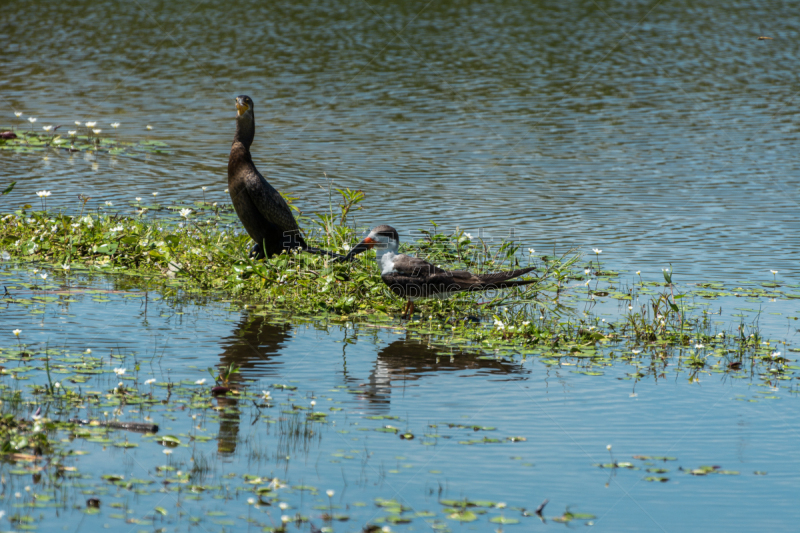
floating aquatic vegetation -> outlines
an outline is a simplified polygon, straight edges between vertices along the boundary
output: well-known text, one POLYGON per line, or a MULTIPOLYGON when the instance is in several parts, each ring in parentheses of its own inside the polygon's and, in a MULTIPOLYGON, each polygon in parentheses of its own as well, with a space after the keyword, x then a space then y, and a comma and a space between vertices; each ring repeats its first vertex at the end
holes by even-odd
MULTIPOLYGON (((536 257, 533 253, 521 259, 540 266, 540 281, 527 291, 508 291, 483 301, 471 294, 423 303, 424 314, 404 323, 397 319, 402 303, 386 290, 371 259, 351 264, 336 264, 309 254, 284 254, 263 262, 248 258, 249 238, 226 225, 232 216, 229 205, 193 205, 189 220, 179 214, 188 207, 178 204, 166 207, 172 218, 151 218, 137 201, 115 213, 114 206, 84 212, 86 199, 79 214, 25 208, 0 216, 0 250, 10 261, 35 266, 30 277, 6 284, 7 293, 0 298, 30 308, 31 314, 42 313, 41 305, 58 299, 68 301, 81 292, 71 285, 80 276, 97 273, 126 276, 146 284, 161 297, 224 298, 255 316, 271 316, 278 320, 303 320, 350 325, 355 329, 396 329, 440 347, 436 363, 468 357, 505 364, 534 359, 546 366, 586 376, 602 376, 611 365, 624 364, 632 368, 621 380, 635 383, 648 377, 663 378, 668 371, 683 374, 691 384, 712 373, 728 374, 732 379, 754 379, 765 387, 747 401, 775 400, 779 384, 789 386, 800 368, 789 354, 797 348, 762 338, 756 322, 723 329, 716 325, 709 310, 695 302, 745 294, 754 298, 791 299, 798 287, 763 288, 759 283, 737 282, 734 288, 719 282, 680 286, 676 272, 662 272, 663 282, 640 281, 626 287, 617 272, 603 272, 603 290, 590 290, 587 305, 619 301, 623 312, 609 319, 577 310, 583 299, 584 283, 572 283, 587 276, 576 255, 536 257)), ((453 267, 498 270, 520 262, 517 245, 506 241, 493 246, 460 231, 448 235, 433 228, 416 241, 404 245, 404 250, 453 267)), ((323 217, 317 232, 309 231, 310 243, 340 251, 357 238, 352 228, 340 224, 354 207, 352 191, 343 191, 342 215, 323 217)), ((309 420, 321 423, 329 414, 300 405, 290 405, 283 409, 292 415, 304 411, 309 420)), ((226 376, 212 372, 217 396, 238 395, 226 376)), ((522 436, 459 440, 468 445, 523 441, 522 436)), ((409 432, 393 423, 372 429, 409 439, 409 432)), ((97 302, 108 301, 110 293, 87 291, 97 302)), ((453 428, 489 431, 489 426, 457 425, 453 428)), ((125 298, 149 298, 146 291, 125 293, 125 298)), ((2 371, 24 378, 25 366, 2 371)), ((295 385, 277 383, 272 390, 297 390, 295 385)))
POLYGON ((720 466, 716 465, 710 466, 707 465, 696 468, 687 470, 685 471, 694 476, 705 476, 710 474, 729 475, 738 475, 741 473, 737 471, 725 470, 720 466))
POLYGON ((82 131, 83 135, 79 135, 77 130, 66 131, 66 126, 60 133, 57 126, 42 133, 27 131, 17 131, 14 138, 0 138, 0 150, 10 151, 20 153, 44 152, 49 150, 69 152, 85 152, 106 153, 112 155, 131 156, 139 154, 159 154, 168 155, 172 153, 168 144, 162 141, 151 139, 146 139, 136 142, 119 140, 115 137, 101 136, 102 130, 98 129, 82 131))
MULTIPOLYGON (((384 286, 370 260, 351 264, 332 264, 325 258, 305 254, 284 254, 268 261, 253 261, 247 256, 248 239, 224 226, 220 214, 221 207, 211 211, 203 218, 193 216, 179 224, 146 218, 146 211, 132 216, 104 212, 74 215, 22 209, 4 217, 5 224, 0 232, 0 246, 26 260, 46 261, 66 267, 61 269, 74 273, 80 268, 103 269, 108 272, 159 274, 176 281, 175 290, 195 290, 228 292, 260 303, 263 307, 316 316, 325 312, 329 317, 353 315, 356 320, 385 320, 400 304, 384 286)), ((466 294, 445 302, 434 300, 427 305, 428 320, 411 322, 418 328, 427 327, 432 334, 471 330, 481 336, 512 338, 529 341, 546 336, 544 323, 527 321, 523 325, 477 331, 473 323, 451 321, 465 304, 475 309, 477 296, 466 294)), ((502 243, 498 252, 489 253, 457 235, 446 235, 428 232, 420 242, 411 245, 412 252, 426 254, 429 259, 452 262, 457 266, 497 269, 514 260, 514 248, 502 243)), ((519 310, 526 308, 538 315, 548 309, 551 320, 570 310, 542 288, 573 265, 578 256, 550 261, 538 283, 529 292, 509 291, 495 296, 479 310, 483 316, 502 306, 514 305, 519 310)), ((353 230, 345 226, 333 227, 327 219, 322 226, 330 232, 308 236, 311 242, 327 248, 340 249, 355 238, 353 230)), ((185 220, 186 207, 170 206, 181 212, 185 220)))

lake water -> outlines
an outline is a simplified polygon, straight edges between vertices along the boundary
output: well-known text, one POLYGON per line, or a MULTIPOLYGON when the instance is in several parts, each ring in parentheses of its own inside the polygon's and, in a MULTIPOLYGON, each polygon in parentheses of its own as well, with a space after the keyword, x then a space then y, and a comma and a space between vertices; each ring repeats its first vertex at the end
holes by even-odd
POLYGON ((104 157, 86 162, 81 155, 39 157, 2 155, 2 177, 21 180, 13 203, 36 200, 35 190, 51 189, 50 205, 76 206, 78 193, 91 195, 94 201, 126 201, 158 191, 162 198, 201 199, 204 185, 209 198, 223 200, 228 152, 234 129, 234 95, 253 96, 258 126, 254 155, 258 166, 278 189, 298 198, 306 213, 328 209, 326 174, 338 187, 362 188, 368 196, 358 221, 365 226, 388 223, 408 232, 434 221, 446 227, 505 237, 511 229, 528 246, 547 248, 569 244, 600 248, 620 266, 655 271, 671 262, 679 273, 695 278, 770 277, 769 269, 798 276, 798 179, 796 77, 792 60, 800 52, 790 4, 742 2, 663 3, 411 2, 387 6, 357 2, 270 3, 140 2, 114 4, 113 8, 76 1, 17 3, 4 8, 3 123, 11 125, 15 109, 38 118, 35 126, 93 120, 107 133, 138 140, 152 124, 150 135, 175 147, 175 155, 144 160, 104 157), (774 40, 756 40, 761 32, 774 40))
MULTIPOLYGON (((3 7, 2 125, 29 128, 95 120, 104 134, 133 141, 147 136, 170 144, 173 154, 123 157, 54 152, 17 155, 0 149, 0 186, 18 180, 12 195, 0 197, 2 212, 37 201, 36 190, 50 189, 49 207, 79 208, 78 193, 123 207, 135 197, 198 200, 226 201, 226 163, 234 126, 234 95, 249 94, 254 100, 258 127, 253 151, 257 165, 275 187, 297 198, 306 215, 328 210, 328 185, 363 189, 367 195, 358 225, 393 224, 407 237, 431 221, 490 237, 510 235, 539 250, 601 247, 604 265, 658 279, 670 263, 680 283, 708 280, 760 283, 774 278, 796 288, 800 271, 797 79, 798 33, 794 5, 770 2, 545 2, 271 3, 139 2, 107 4, 69 1, 12 3, 3 7)), ((155 398, 167 399, 166 382, 184 382, 174 394, 181 402, 125 409, 120 419, 152 419, 182 443, 167 457, 153 438, 111 431, 108 442, 79 439, 67 445, 91 453, 73 463, 86 478, 32 480, 4 462, 1 529, 33 525, 44 531, 112 528, 259 529, 299 512, 321 528, 325 509, 351 517, 328 524, 337 531, 359 531, 363 524, 392 515, 374 499, 395 500, 410 508, 396 530, 484 531, 563 527, 552 520, 569 510, 596 516, 571 522, 615 531, 796 529, 800 465, 795 453, 799 417, 795 381, 774 391, 755 376, 710 373, 691 383, 686 368, 634 379, 638 366, 615 362, 593 376, 516 353, 498 358, 441 347, 407 333, 265 317, 232 303, 165 300, 151 291, 145 308, 140 281, 75 273, 81 290, 58 301, 2 302, 2 358, 16 345, 10 330, 21 328, 25 344, 58 348, 66 366, 87 349, 102 360, 102 373, 85 383, 90 390, 107 391, 116 385, 115 367, 125 366, 141 391, 152 377, 155 398), (241 385, 252 398, 212 401, 219 411, 192 406, 207 369, 242 363, 241 385), (445 500, 506 502, 506 508, 484 506, 474 522, 451 519, 445 500), (246 502, 275 476, 290 486, 276 490, 286 509, 246 502), (328 421, 297 433, 314 400, 328 421), (101 472, 152 482, 127 488, 101 480, 101 472), (718 465, 739 475, 689 475, 701 465, 718 465), (95 493, 103 501, 99 515, 84 515, 85 499, 95 493), (611 455, 639 470, 596 468, 611 455), (35 517, 32 524, 4 521, 21 509, 35 517), (546 524, 530 514, 547 497, 546 524), (675 457, 675 462, 632 459, 634 455, 675 457), (499 516, 521 520, 518 525, 489 522, 499 516), (191 483, 182 483, 177 471, 192 471, 191 483), (36 508, 37 491, 52 498, 36 508), (272 408, 258 397, 271 390, 272 408), (114 447, 126 439, 138 448, 114 447)), ((762 325, 769 336, 797 349, 796 300, 763 301, 762 325)), ((0 271, 13 293, 25 300, 30 271, 17 263, 0 271)), ((723 300, 728 322, 742 301, 723 300)), ((66 286, 54 273, 51 297, 66 286)), ((26 383, 3 377, 6 392, 26 383)), ((31 382, 47 382, 40 370, 31 371, 31 382)))
MULTIPOLYGON (((170 435, 182 441, 168 457, 156 438, 120 431, 72 436, 60 445, 89 454, 62 461, 78 471, 31 480, 31 471, 11 463, 0 466, 5 482, 3 504, 9 515, 31 513, 38 530, 149 526, 209 530, 269 527, 298 512, 320 528, 324 512, 348 516, 348 522, 332 522, 334 531, 357 531, 369 521, 402 531, 437 530, 450 531, 525 530, 543 525, 532 511, 545 499, 551 500, 543 514, 549 528, 568 510, 595 516, 571 521, 615 531, 792 529, 799 517, 796 502, 800 462, 792 452, 799 422, 796 377, 767 384, 759 369, 725 373, 713 368, 696 373, 670 357, 652 373, 646 358, 600 360, 551 359, 515 353, 481 354, 400 330, 286 320, 232 303, 164 298, 125 278, 98 276, 82 270, 65 277, 57 273, 39 290, 25 290, 37 275, 7 267, 0 274, 17 298, 3 300, 3 329, 20 328, 24 345, 52 349, 51 375, 66 388, 101 397, 102 406, 79 409, 82 417, 159 423, 159 436, 170 435), (233 362, 242 366, 231 382, 242 399, 210 398, 208 367, 225 367, 233 362), (119 381, 129 389, 152 393, 157 401, 144 405, 109 394, 119 381), (479 502, 474 522, 452 519, 452 500, 479 502), (259 508, 246 502, 276 477, 288 486, 267 494, 259 508), (100 514, 84 515, 85 498, 100 498, 100 514), (704 464, 730 474, 689 475, 704 464), (403 513, 390 513, 384 499, 403 506, 403 513), (499 526, 489 521, 497 516, 520 522, 499 526), (613 460, 634 468, 597 468, 613 460), (317 423, 302 425, 311 412, 322 413, 317 423), (661 455, 670 460, 634 458, 661 455), (112 369, 127 368, 120 379, 112 369), (399 516, 402 523, 381 522, 399 516), (122 477, 104 482, 101 475, 122 477)), ((8 373, 1 386, 3 394, 48 382, 41 362, 31 364, 14 355, 13 335, 7 333, 1 357, 8 373)), ((72 416, 76 410, 51 402, 43 414, 55 419, 72 416)), ((309 530, 310 525, 290 523, 290 529, 309 530)))

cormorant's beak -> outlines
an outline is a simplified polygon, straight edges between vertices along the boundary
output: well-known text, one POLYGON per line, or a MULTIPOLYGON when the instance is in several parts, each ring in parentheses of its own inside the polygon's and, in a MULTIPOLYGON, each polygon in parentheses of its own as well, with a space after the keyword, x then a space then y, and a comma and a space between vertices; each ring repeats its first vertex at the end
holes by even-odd
POLYGON ((237 116, 242 116, 245 112, 249 110, 249 106, 246 104, 242 98, 237 97, 236 102, 237 116))
POLYGON ((370 250, 379 242, 368 236, 365 238, 351 249, 346 256, 346 260, 352 260, 353 257, 361 253, 370 250))

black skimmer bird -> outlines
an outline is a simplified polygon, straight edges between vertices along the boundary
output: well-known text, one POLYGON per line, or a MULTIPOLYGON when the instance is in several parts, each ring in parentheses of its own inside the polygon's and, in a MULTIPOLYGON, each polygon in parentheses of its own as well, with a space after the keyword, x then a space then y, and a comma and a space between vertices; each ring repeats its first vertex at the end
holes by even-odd
POLYGON ((228 188, 235 211, 246 230, 255 243, 251 251, 251 256, 258 259, 271 256, 295 248, 311 253, 327 255, 341 258, 345 257, 334 253, 309 246, 305 241, 288 204, 276 189, 271 186, 256 168, 251 157, 250 149, 255 133, 255 125, 253 100, 248 96, 243 95, 236 98, 237 115, 235 136, 230 152, 228 168, 228 188))
POLYGON ((399 245, 399 235, 393 227, 386 225, 381 225, 372 229, 370 233, 347 254, 346 259, 352 260, 354 256, 365 251, 375 248, 383 282, 398 296, 407 300, 403 315, 410 318, 414 310, 415 299, 436 297, 445 298, 459 292, 482 291, 522 286, 534 283, 539 279, 513 279, 533 271, 533 267, 488 274, 474 274, 464 270, 447 271, 422 259, 398 253, 399 245))

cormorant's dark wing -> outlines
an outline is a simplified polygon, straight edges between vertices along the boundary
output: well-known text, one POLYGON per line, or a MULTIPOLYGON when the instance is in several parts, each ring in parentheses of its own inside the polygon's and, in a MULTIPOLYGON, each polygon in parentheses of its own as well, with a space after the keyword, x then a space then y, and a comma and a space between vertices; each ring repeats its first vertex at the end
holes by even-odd
POLYGON ((251 170, 252 174, 246 181, 246 190, 251 200, 263 217, 281 231, 300 234, 300 230, 288 204, 276 189, 270 185, 260 173, 253 167, 251 170))

